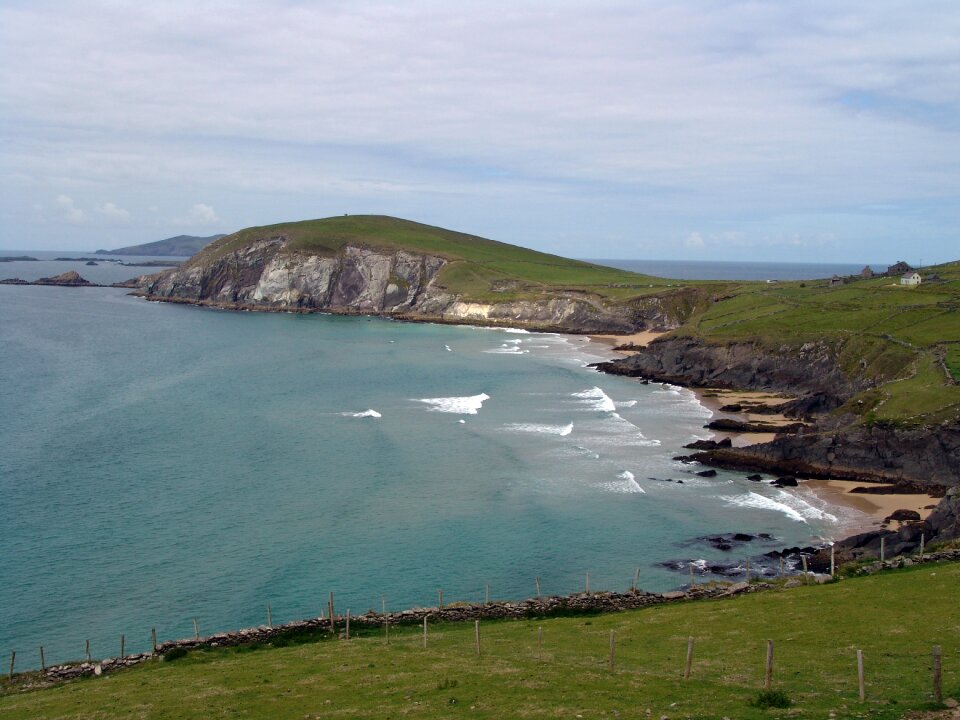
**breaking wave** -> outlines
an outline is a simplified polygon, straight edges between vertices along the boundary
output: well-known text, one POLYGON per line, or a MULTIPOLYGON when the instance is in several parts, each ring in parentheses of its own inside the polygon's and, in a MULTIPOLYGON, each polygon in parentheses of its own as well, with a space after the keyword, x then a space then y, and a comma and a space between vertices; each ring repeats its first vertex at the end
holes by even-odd
POLYGON ((565 425, 536 424, 534 423, 514 423, 504 426, 507 430, 516 432, 545 434, 556 435, 564 437, 570 435, 574 426, 572 422, 565 425))
POLYGON ((491 399, 487 394, 483 393, 473 396, 432 398, 416 399, 413 401, 429 405, 428 410, 432 411, 456 414, 466 414, 475 415, 482 407, 484 401, 491 399))
POLYGON ((381 418, 383 414, 373 409, 369 409, 359 412, 344 412, 340 414, 345 417, 362 418, 368 417, 373 418, 381 418))

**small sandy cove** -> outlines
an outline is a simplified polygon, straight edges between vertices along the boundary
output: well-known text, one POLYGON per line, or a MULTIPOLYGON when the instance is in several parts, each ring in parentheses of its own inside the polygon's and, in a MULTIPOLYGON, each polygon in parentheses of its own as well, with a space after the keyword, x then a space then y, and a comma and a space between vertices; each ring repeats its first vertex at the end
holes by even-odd
MULTIPOLYGON (((614 347, 631 344, 640 347, 646 347, 650 342, 666 333, 651 331, 641 331, 627 335, 601 334, 587 336, 592 340, 614 347)), ((624 355, 631 355, 632 351, 622 351, 618 350, 617 353, 624 355)))
MULTIPOLYGON (((829 505, 848 507, 863 513, 862 520, 856 521, 848 528, 848 532, 865 532, 882 528, 888 516, 898 509, 916 510, 924 520, 940 499, 924 494, 905 494, 901 493, 881 494, 851 493, 854 487, 862 486, 873 487, 873 483, 842 480, 808 480, 801 480, 802 486, 808 489, 829 505)), ((768 392, 731 390, 718 388, 694 389, 700 402, 716 414, 722 406, 739 405, 744 409, 740 412, 723 413, 747 422, 766 423, 773 426, 792 424, 798 422, 781 414, 767 414, 751 413, 749 408, 761 406, 770 407, 787 403, 794 397, 768 392)), ((664 333, 643 331, 629 335, 590 335, 590 339, 614 347, 627 344, 643 347, 664 333)), ((730 437, 734 446, 739 447, 768 442, 774 439, 775 432, 726 432, 714 431, 715 438, 730 437)), ((897 521, 889 524, 892 530, 898 527, 897 521)), ((616 351, 628 356, 631 351, 616 351)))

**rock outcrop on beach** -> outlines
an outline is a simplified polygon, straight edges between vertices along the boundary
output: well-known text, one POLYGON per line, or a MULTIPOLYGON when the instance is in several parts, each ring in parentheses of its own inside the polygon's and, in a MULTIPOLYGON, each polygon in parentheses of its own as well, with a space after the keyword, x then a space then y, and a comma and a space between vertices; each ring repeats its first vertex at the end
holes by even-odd
POLYGON ((696 338, 682 336, 674 338, 659 338, 630 356, 597 365, 602 372, 698 388, 723 388, 758 390, 787 393, 801 398, 785 409, 796 415, 832 410, 871 384, 868 379, 847 377, 841 369, 834 346, 818 343, 807 343, 798 348, 786 346, 772 350, 756 342, 709 343, 696 338))
MULTIPOLYGON (((491 264, 458 258, 445 251, 428 252, 415 245, 349 237, 334 247, 326 235, 323 249, 298 244, 295 224, 286 232, 246 231, 217 241, 182 266, 143 279, 138 290, 148 299, 199 304, 233 309, 319 311, 349 314, 375 314, 410 320, 480 324, 504 324, 532 329, 574 332, 629 332, 646 327, 675 328, 697 307, 708 301, 704 290, 694 287, 675 288, 614 303, 599 292, 531 281, 529 270, 524 281, 498 277, 504 264, 500 257, 520 256, 525 268, 542 266, 545 278, 551 274, 550 256, 491 241, 476 239, 483 251, 498 259, 491 264), (456 272, 443 273, 456 264, 456 272)), ((387 228, 413 232, 423 226, 394 219, 373 218, 370 222, 394 223, 387 228)), ((456 234, 460 249, 470 241, 456 234)), ((598 268, 581 263, 589 273, 598 268)), ((577 262, 557 258, 557 264, 577 262)), ((454 233, 427 228, 426 232, 454 233)), ((621 271, 599 269, 607 274, 621 271)))

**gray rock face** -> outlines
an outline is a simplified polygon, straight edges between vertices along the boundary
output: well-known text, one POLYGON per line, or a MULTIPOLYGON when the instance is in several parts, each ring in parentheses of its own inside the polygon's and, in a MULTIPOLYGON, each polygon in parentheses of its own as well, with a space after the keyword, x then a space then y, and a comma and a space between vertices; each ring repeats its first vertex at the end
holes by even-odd
POLYGON ((287 250, 288 238, 279 236, 261 240, 207 262, 198 261, 138 280, 140 293, 151 299, 211 305, 221 307, 270 310, 320 310, 343 313, 382 314, 408 319, 461 323, 487 323, 576 332, 627 332, 644 327, 676 327, 697 300, 693 294, 673 293, 671 302, 652 296, 630 305, 607 306, 592 297, 571 292, 554 294, 535 301, 469 302, 441 287, 437 276, 448 262, 445 258, 400 250, 388 251, 348 246, 335 256, 315 255, 287 250))

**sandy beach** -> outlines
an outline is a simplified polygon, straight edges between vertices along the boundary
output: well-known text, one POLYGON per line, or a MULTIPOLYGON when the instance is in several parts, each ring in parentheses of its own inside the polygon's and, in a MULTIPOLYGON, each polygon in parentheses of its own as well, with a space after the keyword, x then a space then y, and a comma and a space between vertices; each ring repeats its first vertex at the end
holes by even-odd
POLYGON ((864 514, 862 522, 857 522, 846 530, 853 534, 876 530, 886 527, 895 530, 900 524, 894 520, 884 526, 885 519, 898 509, 905 509, 917 511, 923 519, 927 518, 940 499, 924 494, 871 494, 851 493, 852 488, 865 486, 874 487, 873 483, 842 480, 810 480, 800 480, 802 487, 808 489, 829 505, 837 505, 855 509, 864 514))
MULTIPOLYGON (((774 407, 793 400, 793 396, 757 391, 740 391, 712 388, 694 390, 700 402, 716 414, 722 407, 730 405, 740 405, 744 407, 744 411, 736 412, 723 411, 723 414, 732 416, 743 421, 755 423, 764 423, 774 427, 795 424, 797 420, 788 418, 781 414, 763 414, 749 412, 750 408, 759 406, 774 407)), ((736 448, 773 441, 776 431, 772 428, 770 432, 736 432, 714 431, 716 438, 729 437, 736 448)))
MULTIPOLYGON (((640 347, 644 347, 658 337, 665 334, 664 332, 646 331, 641 331, 636 333, 624 335, 605 334, 589 335, 588 337, 592 340, 614 347, 631 344, 640 347)), ((614 351, 621 355, 629 355, 633 352, 625 350, 614 351)))

